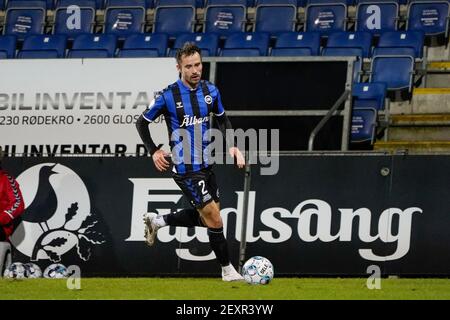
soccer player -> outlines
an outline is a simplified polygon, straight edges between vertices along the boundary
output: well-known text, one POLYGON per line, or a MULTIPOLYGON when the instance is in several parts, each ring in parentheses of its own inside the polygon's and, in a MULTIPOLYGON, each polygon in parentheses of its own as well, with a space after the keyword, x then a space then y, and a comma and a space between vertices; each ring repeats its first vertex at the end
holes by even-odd
POLYGON ((15 179, 5 171, 2 169, 1 164, 2 150, 0 147, 0 241, 7 241, 20 221, 19 222, 20 217, 24 211, 24 202, 19 185, 15 179))
MULTIPOLYGON (((225 113, 221 100, 219 90, 211 83, 201 80, 202 70, 201 50, 194 44, 186 43, 176 54, 177 69, 182 77, 158 94, 137 121, 136 126, 142 141, 151 155, 155 166, 161 172, 166 170, 170 167, 169 154, 157 147, 152 139, 147 125, 163 114, 168 127, 169 137, 172 152, 173 172, 173 178, 193 207, 166 215, 157 215, 153 213, 144 214, 146 244, 153 246, 158 229, 165 226, 204 227, 208 228, 208 234, 211 246, 222 268, 222 281, 237 281, 243 279, 230 262, 227 242, 223 233, 223 223, 220 213, 219 192, 214 173, 205 153, 205 149, 210 141, 205 141, 204 133, 211 128, 210 112, 214 114, 218 122, 219 128, 224 136, 227 129, 232 129, 231 124, 225 113), (180 134, 181 129, 188 134, 180 134)), ((229 154, 234 157, 239 168, 244 168, 245 161, 239 149, 233 145, 229 149, 229 154)))

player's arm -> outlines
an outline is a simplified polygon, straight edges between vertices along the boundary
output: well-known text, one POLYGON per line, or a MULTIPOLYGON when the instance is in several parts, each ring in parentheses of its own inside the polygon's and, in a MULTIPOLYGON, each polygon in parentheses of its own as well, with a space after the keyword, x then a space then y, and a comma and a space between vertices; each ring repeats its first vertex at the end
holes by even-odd
POLYGON ((160 149, 162 144, 157 147, 151 136, 148 126, 151 122, 160 116, 164 111, 165 106, 165 102, 162 95, 153 100, 150 104, 146 111, 140 116, 136 122, 136 127, 140 137, 143 142, 145 147, 152 157, 154 163, 156 168, 160 171, 164 171, 169 168, 170 164, 165 158, 168 154, 164 151, 160 149))
MULTIPOLYGON (((213 106, 213 113, 214 111, 216 122, 217 120, 218 127, 224 137, 227 137, 227 130, 233 130, 232 125, 229 119, 226 114, 220 98, 220 94, 217 90, 217 96, 213 106)), ((229 152, 230 156, 236 159, 237 166, 242 169, 245 165, 245 160, 241 152, 237 147, 234 141, 228 141, 231 139, 226 139, 229 148, 229 152)))
POLYGON ((14 219, 18 217, 23 213, 24 209, 24 201, 18 184, 15 179, 9 176, 1 174, 0 177, 0 190, 2 201, 5 205, 2 209, 4 210, 0 214, 0 225, 7 225, 11 223, 14 219))

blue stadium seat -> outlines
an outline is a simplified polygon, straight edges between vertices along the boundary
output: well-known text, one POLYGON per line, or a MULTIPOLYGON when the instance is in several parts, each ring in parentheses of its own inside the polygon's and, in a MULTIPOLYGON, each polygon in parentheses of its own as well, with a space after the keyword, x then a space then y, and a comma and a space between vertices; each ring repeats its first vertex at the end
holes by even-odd
POLYGON ((203 34, 199 33, 189 33, 187 34, 182 34, 177 37, 174 43, 173 47, 169 52, 169 56, 175 56, 177 49, 182 47, 186 42, 194 42, 201 50, 202 56, 217 56, 217 51, 219 44, 219 35, 212 33, 207 33, 203 34))
POLYGON ((236 32, 240 32, 244 31, 246 21, 246 17, 247 11, 245 6, 241 4, 242 5, 207 5, 205 12, 204 32, 207 33, 213 32, 222 35, 227 35, 236 32))
POLYGON ((105 5, 105 1, 103 0, 57 0, 56 3, 56 8, 61 7, 68 7, 71 5, 76 5, 82 7, 91 7, 96 10, 104 9, 105 5))
POLYGON ((255 6, 264 5, 291 5, 297 7, 298 5, 298 1, 296 0, 256 0, 255 6))
POLYGON ((105 23, 104 32, 106 33, 115 34, 119 36, 123 36, 134 33, 140 33, 144 31, 146 11, 146 5, 145 0, 108 0, 105 12, 105 23))
POLYGON ((268 33, 235 33, 228 36, 225 42, 224 47, 221 51, 220 55, 225 57, 244 56, 266 56, 268 51, 269 43, 270 38, 268 33))
POLYGON ((385 109, 385 104, 386 92, 387 88, 385 83, 377 82, 370 83, 353 83, 352 93, 353 109, 364 108, 372 108, 377 110, 377 111, 385 109))
POLYGON ((351 6, 354 5, 354 0, 306 0, 306 3, 307 5, 312 4, 332 4, 339 3, 343 4, 347 6, 351 6))
POLYGON ((246 0, 206 0, 205 3, 205 7, 209 6, 213 6, 222 5, 220 6, 227 5, 241 5, 245 7, 249 7, 249 2, 246 0))
POLYGON ((304 29, 309 32, 312 31, 319 32, 325 35, 333 32, 346 30, 347 12, 347 6, 343 3, 309 3, 306 8, 305 19, 305 25, 304 29))
POLYGON ((53 0, 10 0, 5 3, 7 3, 6 7, 7 9, 12 8, 43 8, 44 10, 51 9, 46 7, 50 1, 50 5, 52 8, 53 4, 53 0))
POLYGON ((370 32, 374 34, 379 34, 386 31, 393 31, 397 30, 399 18, 399 6, 398 2, 391 0, 386 1, 380 0, 366 0, 364 1, 359 1, 356 10, 356 23, 355 27, 356 31, 363 31, 370 32))
POLYGON ((92 33, 94 27, 96 14, 95 9, 96 4, 95 1, 89 0, 81 0, 76 2, 80 9, 80 16, 79 21, 71 19, 74 11, 69 10, 69 14, 66 9, 75 3, 73 0, 63 0, 58 3, 57 8, 55 11, 55 22, 53 28, 53 34, 63 34, 69 37, 71 41, 75 35, 86 33, 92 33), (70 24, 67 22, 71 22, 70 24))
POLYGON ((66 45, 67 41, 66 36, 62 35, 32 35, 25 38, 22 48, 17 54, 17 58, 25 59, 48 58, 64 58, 65 56, 66 45))
POLYGON ((410 56, 383 56, 379 55, 372 58, 370 74, 370 82, 386 82, 387 90, 394 91, 407 90, 411 93, 413 80, 414 58, 410 56))
POLYGON ((195 21, 196 12, 194 6, 160 6, 156 8, 154 28, 153 32, 166 33, 173 37, 181 33, 193 32, 195 21))
POLYGON ((256 7, 255 32, 268 32, 272 35, 276 36, 278 34, 282 32, 295 31, 295 27, 297 20, 297 7, 293 5, 285 4, 287 5, 267 4, 260 4, 256 7))
POLYGON ((394 54, 396 49, 397 54, 404 54, 409 51, 402 48, 411 48, 413 53, 412 56, 415 58, 422 58, 423 54, 424 38, 424 33, 420 31, 395 31, 393 32, 386 32, 381 35, 378 43, 377 48, 391 48, 395 49, 388 53, 387 51, 383 51, 383 53, 378 52, 378 54, 394 54))
POLYGON ((118 53, 118 57, 125 57, 129 58, 142 57, 164 57, 166 53, 168 41, 168 37, 166 34, 156 33, 150 34, 135 34, 127 36, 124 42, 123 47, 118 53))
POLYGON ((56 9, 61 8, 66 8, 72 5, 75 5, 80 7, 81 8, 91 8, 95 10, 97 9, 98 3, 96 0, 59 0, 56 5, 56 9))
POLYGON ((406 30, 416 31, 420 31, 424 32, 426 36, 436 36, 443 35, 448 39, 450 14, 450 1, 425 1, 413 1, 409 3, 407 17, 408 17, 407 22, 406 30))
POLYGON ((155 0, 155 7, 164 6, 188 6, 197 7, 199 4, 200 3, 195 0, 155 0))
POLYGON ((277 38, 274 46, 271 51, 271 56, 315 56, 319 55, 320 47, 320 33, 314 32, 288 32, 279 34, 277 38))
POLYGON ((329 35, 327 42, 327 47, 350 48, 358 48, 362 49, 363 58, 367 58, 370 56, 372 43, 372 34, 367 32, 337 32, 329 35))
POLYGON ((42 34, 44 30, 45 17, 46 15, 45 2, 39 1, 10 1, 8 4, 8 9, 6 10, 6 14, 4 30, 4 34, 13 34, 22 39, 27 35, 36 34, 42 34), (18 5, 25 2, 25 6, 18 5))
POLYGON ((5 36, 0 36, 0 59, 10 59, 15 57, 15 53, 17 41, 16 37, 12 35, 3 35, 5 36))
POLYGON ((116 36, 111 34, 101 34, 99 35, 87 34, 76 36, 71 49, 68 54, 68 58, 105 58, 114 57, 116 48, 116 36))
POLYGON ((369 108, 364 109, 353 109, 352 114, 352 118, 351 135, 350 139, 352 143, 368 143, 373 144, 375 137, 375 130, 377 122, 377 110, 369 108))

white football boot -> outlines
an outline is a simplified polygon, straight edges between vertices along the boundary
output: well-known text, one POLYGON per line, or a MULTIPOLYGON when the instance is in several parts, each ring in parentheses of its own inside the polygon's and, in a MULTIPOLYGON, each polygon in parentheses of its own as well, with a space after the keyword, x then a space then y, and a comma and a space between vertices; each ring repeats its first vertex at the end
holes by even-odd
POLYGON ((222 280, 227 282, 234 281, 243 281, 244 279, 235 269, 231 263, 228 266, 222 267, 222 280))
POLYGON ((149 247, 154 245, 157 232, 160 227, 155 223, 155 219, 158 215, 154 213, 145 213, 143 218, 145 225, 145 235, 146 243, 149 247))

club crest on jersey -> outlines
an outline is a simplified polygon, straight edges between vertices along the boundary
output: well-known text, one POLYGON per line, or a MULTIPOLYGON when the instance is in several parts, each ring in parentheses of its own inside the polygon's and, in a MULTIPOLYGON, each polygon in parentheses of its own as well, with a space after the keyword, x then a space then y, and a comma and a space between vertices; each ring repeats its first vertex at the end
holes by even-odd
POLYGON ((212 103, 212 97, 209 95, 207 95, 204 97, 205 103, 210 104, 212 103))

